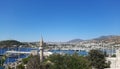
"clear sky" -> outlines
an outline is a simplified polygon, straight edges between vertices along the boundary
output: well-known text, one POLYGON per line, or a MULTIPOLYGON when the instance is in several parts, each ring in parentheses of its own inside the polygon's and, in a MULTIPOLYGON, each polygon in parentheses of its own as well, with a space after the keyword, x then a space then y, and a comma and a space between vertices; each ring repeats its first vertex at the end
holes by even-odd
POLYGON ((47 41, 66 41, 72 39, 78 38, 85 39, 89 39, 104 35, 120 35, 120 0, 0 0, 0 40, 13 39, 19 40, 22 41, 36 41, 40 40, 41 34, 42 34, 46 42, 47 41))

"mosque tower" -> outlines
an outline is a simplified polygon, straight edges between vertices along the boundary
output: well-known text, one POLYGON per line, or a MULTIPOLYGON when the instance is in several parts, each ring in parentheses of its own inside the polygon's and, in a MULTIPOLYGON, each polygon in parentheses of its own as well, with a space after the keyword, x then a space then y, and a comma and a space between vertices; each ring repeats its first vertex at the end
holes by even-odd
POLYGON ((40 55, 39 53, 40 57, 40 62, 43 62, 43 56, 44 46, 44 42, 42 37, 41 36, 40 46, 39 50, 40 48, 40 55))

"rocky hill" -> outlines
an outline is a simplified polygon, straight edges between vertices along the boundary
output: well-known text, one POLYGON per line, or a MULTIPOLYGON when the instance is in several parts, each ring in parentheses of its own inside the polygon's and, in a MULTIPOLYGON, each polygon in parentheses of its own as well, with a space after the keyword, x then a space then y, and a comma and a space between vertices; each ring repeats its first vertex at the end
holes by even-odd
POLYGON ((102 42, 108 43, 112 42, 119 43, 120 45, 120 36, 113 35, 109 35, 107 36, 101 36, 97 38, 94 38, 90 40, 86 40, 78 39, 74 39, 67 42, 70 43, 74 43, 85 42, 83 41, 88 42, 93 42, 97 43, 102 42))
POLYGON ((102 36, 91 40, 99 42, 101 41, 106 42, 110 43, 108 42, 113 42, 120 43, 120 36, 111 35, 107 36, 102 36))

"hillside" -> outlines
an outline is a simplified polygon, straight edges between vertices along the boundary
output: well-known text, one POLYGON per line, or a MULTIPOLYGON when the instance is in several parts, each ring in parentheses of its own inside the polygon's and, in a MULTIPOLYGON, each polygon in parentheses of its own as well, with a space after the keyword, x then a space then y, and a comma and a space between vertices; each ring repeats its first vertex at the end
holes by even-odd
POLYGON ((98 41, 109 42, 113 42, 120 43, 120 36, 110 35, 108 36, 103 36, 93 39, 94 41, 98 41))
POLYGON ((110 35, 106 36, 101 36, 97 38, 95 38, 88 40, 76 39, 71 40, 66 43, 74 43, 85 42, 83 41, 87 42, 85 41, 89 42, 93 42, 97 43, 102 42, 108 43, 113 42, 120 44, 120 36, 113 35, 110 35))
POLYGON ((79 39, 74 39, 67 42, 68 43, 78 43, 83 41, 85 40, 79 39))
POLYGON ((25 44, 20 42, 16 40, 3 40, 5 41, 0 41, 0 47, 9 47, 7 46, 12 47, 16 47, 21 45, 25 45, 25 44))

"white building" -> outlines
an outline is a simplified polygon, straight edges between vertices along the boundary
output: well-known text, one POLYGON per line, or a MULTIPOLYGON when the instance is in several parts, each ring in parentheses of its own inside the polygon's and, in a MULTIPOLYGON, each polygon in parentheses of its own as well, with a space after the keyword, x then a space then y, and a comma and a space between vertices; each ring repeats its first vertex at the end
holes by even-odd
POLYGON ((108 61, 112 62, 111 63, 110 68, 105 68, 108 69, 120 69, 120 50, 116 50, 116 57, 108 57, 107 60, 108 61))

